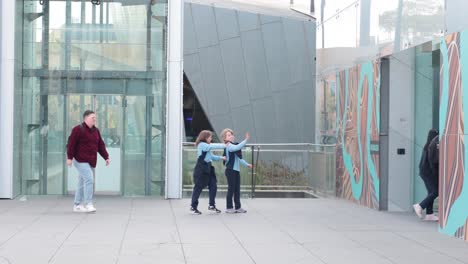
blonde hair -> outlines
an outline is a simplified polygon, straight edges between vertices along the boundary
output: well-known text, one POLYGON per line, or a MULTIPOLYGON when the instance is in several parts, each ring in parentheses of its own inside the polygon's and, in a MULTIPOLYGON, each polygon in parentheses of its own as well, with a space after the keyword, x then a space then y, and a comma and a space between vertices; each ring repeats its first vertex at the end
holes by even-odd
POLYGON ((225 138, 227 133, 230 133, 234 135, 234 134, 233 130, 229 128, 224 128, 226 129, 223 129, 221 133, 221 137, 224 142, 226 142, 225 138))
POLYGON ((204 142, 207 143, 207 139, 211 136, 212 136, 212 135, 211 131, 207 130, 204 130, 200 132, 196 140, 195 145, 198 146, 200 142, 204 142))

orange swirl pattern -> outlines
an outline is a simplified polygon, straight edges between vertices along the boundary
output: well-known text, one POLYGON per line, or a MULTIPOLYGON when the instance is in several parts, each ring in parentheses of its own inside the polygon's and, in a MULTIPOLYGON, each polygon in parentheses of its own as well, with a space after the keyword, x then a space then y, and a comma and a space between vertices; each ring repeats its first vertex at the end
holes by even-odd
POLYGON ((337 75, 337 144, 336 167, 336 184, 337 196, 350 200, 362 205, 375 209, 379 209, 379 140, 380 88, 380 60, 372 61, 369 68, 365 64, 356 66, 348 70, 340 71, 337 75))
MULTIPOLYGON (((441 119, 446 121, 440 124, 440 130, 442 134, 440 141, 439 193, 439 202, 440 226, 442 230, 449 224, 449 217, 452 212, 452 207, 461 194, 464 178, 465 165, 464 124, 463 100, 462 69, 460 51, 460 43, 461 45, 460 33, 455 33, 446 36, 443 44, 440 77, 440 86, 441 102, 441 119)), ((454 235, 461 238, 468 239, 468 220, 465 224, 458 228, 454 235)))

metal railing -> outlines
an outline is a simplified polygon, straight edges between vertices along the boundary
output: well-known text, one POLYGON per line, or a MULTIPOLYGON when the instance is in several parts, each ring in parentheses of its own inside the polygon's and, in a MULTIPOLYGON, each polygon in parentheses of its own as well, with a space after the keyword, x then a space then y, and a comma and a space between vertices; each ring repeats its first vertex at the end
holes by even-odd
MULTIPOLYGON (((303 143, 286 143, 282 144, 248 144, 243 150, 243 158, 254 166, 252 169, 241 167, 241 195, 244 197, 305 197, 328 196, 335 196, 335 187, 336 183, 335 174, 335 145, 326 145, 303 143)), ((192 174, 197 158, 197 154, 194 143, 184 143, 183 152, 183 182, 184 196, 190 196, 193 188, 192 174)), ((218 186, 218 191, 223 192, 227 191, 227 183, 222 162, 213 162, 217 176, 218 186)), ((218 155, 222 155, 222 150, 213 152, 218 155)))

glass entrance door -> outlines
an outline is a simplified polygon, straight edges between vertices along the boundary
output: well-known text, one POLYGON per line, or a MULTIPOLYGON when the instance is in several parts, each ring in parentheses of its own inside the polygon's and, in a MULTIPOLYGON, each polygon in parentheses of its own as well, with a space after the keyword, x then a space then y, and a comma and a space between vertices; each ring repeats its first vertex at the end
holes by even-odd
MULTIPOLYGON (((122 138, 124 133, 123 114, 124 110, 122 102, 124 97, 120 95, 68 95, 67 114, 67 121, 68 135, 73 127, 83 122, 82 115, 85 110, 93 110, 96 114, 96 125, 99 129, 106 146, 111 161, 110 165, 106 167, 103 159, 98 154, 98 162, 95 171, 95 190, 96 194, 101 194, 120 195, 122 192, 122 163, 123 143, 122 138)), ((78 178, 76 169, 72 167, 67 169, 67 193, 74 193, 78 178)))
MULTIPOLYGON (((67 140, 72 128, 82 122, 84 111, 88 109, 96 111, 97 123, 110 155, 111 165, 106 167, 102 158, 98 157, 96 172, 95 189, 97 194, 104 194, 132 196, 163 195, 165 183, 164 168, 164 116, 161 96, 156 97, 142 93, 124 94, 99 94, 100 90, 92 86, 87 93, 61 93, 59 88, 56 93, 34 89, 29 93, 23 94, 23 100, 28 106, 23 113, 22 120, 25 129, 22 134, 22 194, 73 194, 76 188, 77 179, 76 170, 65 165, 67 140)), ((69 82, 53 79, 48 79, 41 82, 47 82, 50 87, 65 87, 69 82)), ((126 90, 134 91, 141 87, 140 83, 128 81, 126 90)), ((24 79, 35 87, 40 87, 41 80, 36 78, 24 79)), ((93 79, 92 83, 97 87, 105 86, 100 80, 93 79)), ((112 84, 122 82, 116 79, 112 84)))
MULTIPOLYGON (((82 122, 82 113, 87 110, 93 110, 96 114, 96 125, 99 129, 107 148, 111 162, 110 166, 106 167, 103 159, 98 154, 98 161, 95 173, 95 194, 108 195, 141 196, 150 195, 162 195, 164 186, 163 169, 161 157, 161 144, 163 144, 160 130, 162 126, 154 124, 159 121, 153 116, 153 96, 100 95, 80 94, 71 94, 66 97, 66 115, 67 138, 72 128, 82 122)), ((71 194, 75 192, 78 177, 76 168, 66 168, 66 193, 71 194)))

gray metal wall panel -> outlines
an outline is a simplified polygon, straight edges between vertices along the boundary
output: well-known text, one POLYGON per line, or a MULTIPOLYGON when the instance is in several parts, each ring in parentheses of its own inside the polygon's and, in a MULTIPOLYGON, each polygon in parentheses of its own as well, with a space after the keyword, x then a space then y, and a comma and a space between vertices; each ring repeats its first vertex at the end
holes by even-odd
POLYGON ((213 127, 213 128, 220 139, 221 141, 220 135, 221 131, 225 128, 231 128, 234 126, 233 125, 230 114, 223 114, 219 115, 209 115, 208 117, 213 127))
POLYGON ((389 100, 389 116, 388 148, 389 152, 388 173, 389 177, 388 182, 388 211, 408 211, 411 207, 413 199, 412 189, 413 155, 414 142, 412 141, 414 133, 414 110, 415 58, 415 49, 411 48, 392 55, 390 59, 389 100), (396 150, 400 148, 405 148, 405 155, 398 155, 396 150))
POLYGON ((193 22, 195 27, 195 31, 197 35, 198 45, 199 49, 200 48, 206 47, 214 45, 218 43, 218 38, 215 20, 214 12, 212 7, 203 5, 196 5, 192 5, 192 10, 193 22))
POLYGON ((304 82, 303 90, 298 97, 303 100, 300 104, 304 107, 302 110, 306 115, 302 118, 306 118, 314 121, 310 123, 307 122, 303 124, 303 129, 299 131, 301 131, 304 133, 303 138, 304 142, 313 142, 315 138, 315 126, 316 122, 315 121, 316 117, 315 113, 316 109, 315 104, 316 106, 316 93, 315 89, 316 79, 316 25, 315 21, 307 21, 303 22, 307 53, 308 54, 310 71, 309 73, 310 79, 304 82))
POLYGON ((253 113, 256 131, 256 136, 259 143, 272 143, 285 142, 282 137, 278 137, 277 129, 278 125, 275 113, 276 113, 273 101, 271 98, 267 98, 259 100, 253 102, 253 113))
POLYGON ((257 139, 259 135, 256 131, 252 111, 252 107, 249 105, 238 108, 232 109, 231 115, 232 115, 233 129, 236 137, 238 141, 242 140, 244 137, 246 132, 250 132, 251 136, 250 142, 259 142, 257 139))
POLYGON ((236 11, 227 9, 219 8, 214 8, 215 14, 218 32, 219 40, 223 40, 232 38, 240 36, 239 35, 239 27, 238 25, 236 11))
POLYGON ((241 106, 250 104, 250 96, 246 78, 245 70, 245 66, 242 54, 242 46, 240 38, 233 38, 228 40, 222 41, 220 43, 221 52, 223 61, 224 69, 226 80, 226 85, 229 96, 230 103, 232 108, 240 107, 241 106))
POLYGON ((309 81, 304 81, 291 85, 288 91, 292 95, 293 105, 290 110, 292 115, 296 117, 298 121, 298 140, 301 140, 301 142, 314 142, 315 136, 315 92, 313 88, 316 84, 313 84, 309 81))
MULTIPOLYGON (((227 127, 234 129, 240 141, 247 130, 252 134, 251 142, 257 143, 294 142, 314 142, 315 126, 315 80, 313 70, 315 54, 315 42, 314 38, 315 26, 313 22, 295 21, 236 11, 213 8, 215 27, 206 26, 207 30, 217 31, 216 35, 219 39, 211 41, 211 46, 197 49, 196 54, 185 55, 185 72, 200 100, 216 133, 227 127), (236 18, 239 26, 237 33, 231 25, 236 18), (282 23, 287 23, 288 29, 282 23)), ((204 32, 206 37, 214 34, 204 32)), ((199 25, 195 31, 197 35, 199 25)), ((193 20, 197 19, 195 14, 193 20)))
POLYGON ((288 60, 290 67, 291 74, 291 78, 292 82, 298 82, 310 79, 311 73, 308 57, 304 55, 307 54, 307 46, 305 40, 305 33, 301 21, 297 21, 283 18, 283 23, 287 48, 288 60))
POLYGON ((266 15, 260 15, 260 20, 262 25, 263 24, 275 22, 279 22, 281 21, 281 17, 270 16, 266 15))
POLYGON ((220 49, 218 45, 200 49, 199 55, 200 57, 202 73, 205 87, 205 97, 208 102, 208 108, 206 109, 209 115, 218 114, 222 114, 230 112, 230 107, 224 74, 223 66, 220 49))
POLYGON ((303 126, 300 130, 304 133, 302 142, 314 142, 315 138, 315 88, 315 82, 305 81, 301 90, 296 91, 296 95, 298 103, 300 107, 298 109, 301 114, 297 116, 304 122, 298 123, 303 126))
POLYGON ((269 78, 272 91, 278 91, 287 89, 291 81, 288 59, 286 49, 286 43, 283 37, 279 38, 278 36, 284 36, 283 26, 281 22, 276 22, 262 25, 263 40, 264 44, 268 73, 269 73, 269 78))
POLYGON ((198 53, 190 55, 184 55, 184 71, 198 98, 201 104, 206 111, 208 107, 208 103, 205 96, 205 85, 204 83, 200 65, 199 57, 198 53))
POLYGON ((315 61, 316 55, 316 23, 313 21, 304 21, 303 24, 305 33, 305 37, 307 45, 307 53, 309 56, 309 63, 311 67, 311 71, 313 77, 314 75, 314 79, 315 81, 316 71, 315 61))
POLYGON ((281 139, 285 142, 296 142, 298 139, 298 132, 299 128, 298 123, 298 113, 297 108, 299 103, 296 99, 291 91, 288 90, 274 94, 273 99, 275 106, 275 115, 278 121, 278 135, 281 135, 281 139))
POLYGON ((185 4, 184 7, 184 54, 191 54, 197 52, 198 47, 197 43, 197 39, 196 35, 195 28, 193 21, 192 13, 191 4, 185 4))
POLYGON ((240 29, 241 32, 246 31, 257 29, 259 28, 259 19, 257 14, 255 14, 244 12, 237 12, 238 16, 238 20, 240 29))
POLYGON ((243 32, 241 33, 242 43, 244 53, 245 67, 249 89, 252 98, 262 98, 271 95, 271 90, 269 85, 269 81, 268 74, 266 67, 266 63, 264 49, 261 33, 259 30, 252 30, 254 31, 243 32))

